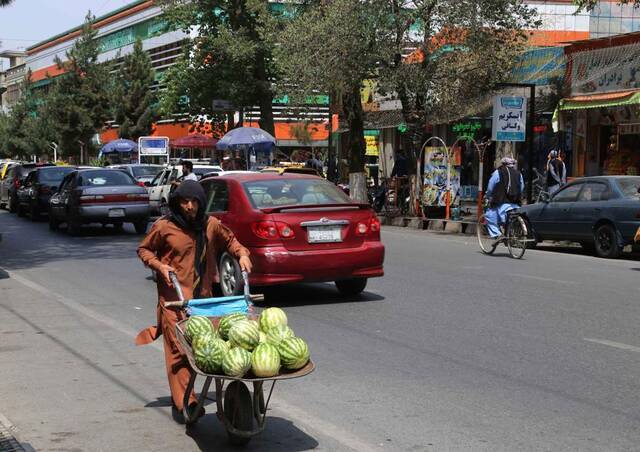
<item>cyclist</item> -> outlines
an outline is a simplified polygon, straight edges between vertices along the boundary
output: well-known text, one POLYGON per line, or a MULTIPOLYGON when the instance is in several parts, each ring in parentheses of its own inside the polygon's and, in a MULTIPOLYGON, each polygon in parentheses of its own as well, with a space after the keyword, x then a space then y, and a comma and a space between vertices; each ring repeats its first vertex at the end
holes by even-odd
POLYGON ((566 167, 564 163, 560 158, 556 150, 552 150, 549 155, 549 160, 547 166, 547 189, 549 194, 552 195, 567 183, 566 174, 566 167))
POLYGON ((487 222, 487 228, 490 236, 497 241, 502 240, 502 235, 499 225, 506 223, 506 215, 508 211, 518 208, 520 206, 521 198, 525 186, 522 174, 516 169, 516 162, 511 156, 505 156, 501 161, 501 166, 493 172, 488 183, 487 191, 486 195, 489 200, 489 207, 485 213, 485 218, 487 222))

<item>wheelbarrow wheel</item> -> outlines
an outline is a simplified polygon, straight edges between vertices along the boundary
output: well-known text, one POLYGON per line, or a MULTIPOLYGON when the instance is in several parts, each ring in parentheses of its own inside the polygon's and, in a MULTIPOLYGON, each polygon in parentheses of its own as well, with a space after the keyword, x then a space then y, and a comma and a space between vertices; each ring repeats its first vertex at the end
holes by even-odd
MULTIPOLYGON (((249 432, 253 430, 253 403, 251 393, 245 384, 240 381, 233 381, 227 386, 224 396, 224 415, 230 425, 236 430, 249 432)), ((250 441, 251 437, 237 434, 227 429, 228 437, 231 444, 238 446, 246 445, 250 441)))

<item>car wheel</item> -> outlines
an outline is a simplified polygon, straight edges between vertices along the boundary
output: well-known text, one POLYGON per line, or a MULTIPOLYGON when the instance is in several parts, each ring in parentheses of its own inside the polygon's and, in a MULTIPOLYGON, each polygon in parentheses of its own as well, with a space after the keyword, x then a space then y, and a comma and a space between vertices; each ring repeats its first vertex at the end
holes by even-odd
POLYGON ((16 208, 18 217, 24 217, 26 214, 25 207, 22 205, 18 203, 16 208))
POLYGON ((18 209, 18 204, 15 195, 10 195, 9 198, 9 211, 12 213, 16 213, 18 209))
POLYGON ((39 210, 36 205, 31 205, 30 208, 30 216, 31 220, 35 222, 39 220, 40 220, 40 214, 39 210))
POLYGON ((81 231, 81 224, 79 221, 75 219, 69 218, 67 221, 67 230, 70 235, 75 236, 79 235, 81 231))
POLYGON ((49 212, 49 229, 53 231, 57 230, 59 226, 59 221, 55 218, 51 212, 49 212))
POLYGON ((242 278, 240 266, 235 258, 226 252, 222 254, 219 263, 219 272, 221 292, 223 296, 233 296, 242 294, 243 290, 242 278))
POLYGON ((367 284, 367 278, 354 278, 352 279, 335 281, 335 284, 341 295, 348 296, 354 296, 360 294, 365 288, 367 284))
POLYGON ((166 200, 162 199, 160 203, 159 211, 161 216, 165 216, 169 214, 170 214, 170 210, 168 204, 166 200))
POLYGON ((145 234, 147 230, 148 221, 146 220, 140 220, 142 221, 134 222, 134 227, 137 234, 145 234))
POLYGON ((615 258, 619 257, 622 251, 622 247, 619 244, 616 228, 610 224, 604 224, 597 228, 594 234, 594 241, 596 254, 600 257, 607 258, 615 258))

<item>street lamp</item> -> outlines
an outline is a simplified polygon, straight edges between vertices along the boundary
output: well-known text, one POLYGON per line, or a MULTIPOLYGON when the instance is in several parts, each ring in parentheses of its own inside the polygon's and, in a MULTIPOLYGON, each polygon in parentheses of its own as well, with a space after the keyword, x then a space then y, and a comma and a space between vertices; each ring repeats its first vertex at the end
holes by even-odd
POLYGON ((57 161, 57 156, 58 144, 54 142, 49 143, 49 147, 53 150, 54 154, 54 158, 53 160, 55 164, 57 161))

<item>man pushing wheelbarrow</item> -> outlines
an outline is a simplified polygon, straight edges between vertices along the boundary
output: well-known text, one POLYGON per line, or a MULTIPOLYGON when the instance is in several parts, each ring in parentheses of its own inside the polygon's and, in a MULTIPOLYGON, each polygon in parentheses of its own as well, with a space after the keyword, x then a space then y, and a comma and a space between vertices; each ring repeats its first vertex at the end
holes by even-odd
MULTIPOLYGON (((190 376, 188 364, 177 346, 176 324, 186 318, 183 311, 169 309, 164 306, 165 301, 177 300, 176 289, 171 281, 170 272, 174 272, 183 292, 184 300, 211 297, 213 277, 216 271, 216 257, 225 251, 236 257, 243 272, 250 272, 252 266, 249 256, 249 251, 238 242, 231 231, 214 218, 205 214, 206 197, 203 189, 198 182, 188 180, 183 182, 171 196, 169 202, 170 214, 163 217, 156 222, 138 248, 138 254, 144 264, 158 273, 157 284, 158 297, 157 316, 157 324, 140 332, 136 339, 136 345, 149 344, 163 334, 166 365, 173 406, 180 414, 183 410, 183 400, 190 376)), ((194 392, 189 395, 189 407, 198 405, 194 392)), ((204 408, 196 416, 203 416, 204 408)))

